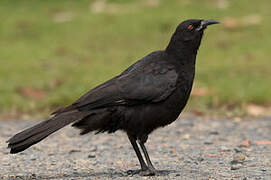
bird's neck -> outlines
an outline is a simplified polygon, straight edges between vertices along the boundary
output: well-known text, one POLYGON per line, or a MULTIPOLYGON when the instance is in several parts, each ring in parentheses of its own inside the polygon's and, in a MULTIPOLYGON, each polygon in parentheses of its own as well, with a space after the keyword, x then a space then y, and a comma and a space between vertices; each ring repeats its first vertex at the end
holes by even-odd
POLYGON ((173 44, 169 44, 165 51, 166 51, 166 53, 178 60, 178 62, 184 65, 195 65, 196 58, 197 52, 197 50, 192 49, 188 48, 182 43, 180 43, 180 44, 176 46, 176 44, 172 45, 173 44))
POLYGON ((199 40, 195 41, 185 41, 174 35, 173 35, 166 49, 165 48, 166 53, 178 59, 183 63, 186 63, 191 64, 189 63, 195 64, 196 57, 199 46, 200 46, 201 38, 199 40), (187 61, 189 62, 186 62, 187 61))

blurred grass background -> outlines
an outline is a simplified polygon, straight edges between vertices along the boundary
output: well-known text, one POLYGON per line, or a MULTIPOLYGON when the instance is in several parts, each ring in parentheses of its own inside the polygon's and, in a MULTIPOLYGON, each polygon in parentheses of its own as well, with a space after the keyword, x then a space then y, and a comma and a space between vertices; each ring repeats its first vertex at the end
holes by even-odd
POLYGON ((242 112, 248 105, 263 106, 268 107, 271 103, 271 95, 270 84, 271 80, 270 51, 271 43, 270 0, 253 1, 241 0, 123 0, 46 0, 1 0, 0 12, 0 111, 4 114, 20 113, 37 114, 41 112, 47 112, 59 106, 67 105, 91 88, 116 75, 137 60, 153 51, 165 48, 177 25, 183 20, 192 18, 215 19, 222 21, 221 25, 210 27, 206 32, 197 57, 196 79, 188 110, 199 113, 211 111, 242 112))

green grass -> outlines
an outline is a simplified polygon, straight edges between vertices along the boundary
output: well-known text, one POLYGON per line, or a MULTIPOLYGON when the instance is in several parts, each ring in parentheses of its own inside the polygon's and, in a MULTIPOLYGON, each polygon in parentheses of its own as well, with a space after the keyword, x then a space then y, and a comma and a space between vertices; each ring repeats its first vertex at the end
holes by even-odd
POLYGON ((197 70, 195 87, 201 87, 211 89, 212 94, 200 97, 193 97, 189 107, 203 109, 213 108, 228 104, 240 107, 248 103, 271 104, 271 93, 270 86, 271 78, 270 61, 271 53, 270 49, 271 45, 270 0, 263 0, 259 2, 249 2, 245 0, 229 0, 229 7, 225 9, 217 9, 215 0, 161 0, 159 6, 147 6, 145 1, 121 0, 108 0, 103 12, 97 13, 91 12, 91 4, 95 1, 85 0, 60 0, 56 1, 52 0, 43 1, 39 0, 1 0, 0 12, 0 112, 10 112, 14 110, 26 112, 37 112, 70 103, 89 89, 118 74, 131 64, 152 51, 165 48, 176 26, 182 21, 189 18, 211 18, 220 20, 226 17, 241 18, 249 15, 256 14, 262 18, 262 22, 258 25, 245 27, 229 30, 222 25, 218 26, 213 26, 206 31, 197 59, 197 70), (41 100, 21 95, 17 90, 23 87, 27 87, 45 92, 46 96, 41 100), (50 85, 54 80, 60 81, 60 85, 50 85), (67 21, 60 22, 63 17, 67 21))

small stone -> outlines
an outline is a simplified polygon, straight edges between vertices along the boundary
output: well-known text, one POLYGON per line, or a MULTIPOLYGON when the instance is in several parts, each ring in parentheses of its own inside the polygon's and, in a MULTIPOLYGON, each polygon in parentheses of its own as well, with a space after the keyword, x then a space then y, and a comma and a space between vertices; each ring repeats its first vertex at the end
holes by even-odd
POLYGON ((32 179, 34 179, 38 176, 34 173, 32 173, 31 176, 32 179))
POLYGON ((175 149, 170 149, 169 153, 170 152, 172 154, 176 154, 177 153, 175 149))
POLYGON ((89 157, 87 158, 95 158, 96 156, 91 154, 87 156, 89 157))
POLYGON ((12 174, 13 175, 9 175, 9 178, 15 178, 16 176, 12 174))
POLYGON ((236 170, 242 168, 242 164, 234 164, 231 166, 231 170, 236 170))
POLYGON ((185 139, 189 139, 190 138, 190 134, 187 133, 183 135, 184 140, 185 139))
POLYGON ((196 159, 200 162, 204 161, 204 158, 203 157, 199 157, 196 159))
POLYGON ((207 140, 203 143, 206 145, 210 145, 214 143, 210 140, 207 140))
POLYGON ((257 163, 253 163, 248 166, 250 167, 257 167, 257 163))
POLYGON ((246 156, 245 155, 241 153, 238 153, 233 156, 233 161, 232 159, 231 164, 239 164, 244 162, 246 158, 246 156))
POLYGON ((231 151, 231 149, 225 146, 222 146, 220 147, 221 151, 225 151, 223 152, 227 151, 231 151))
POLYGON ((213 135, 219 135, 219 132, 216 131, 212 131, 208 134, 213 135))
POLYGON ((243 147, 249 147, 251 144, 252 143, 248 140, 244 140, 241 144, 240 146, 243 147))
POLYGON ((236 147, 235 149, 234 147, 234 151, 237 153, 239 153, 243 151, 241 148, 236 147))
POLYGON ((263 168, 263 169, 260 170, 264 172, 267 170, 263 168))
POLYGON ((96 152, 98 148, 96 147, 98 146, 94 146, 90 151, 91 152, 96 152))
POLYGON ((177 177, 181 175, 179 174, 174 175, 177 177))
POLYGON ((81 152, 81 150, 73 149, 74 150, 70 150, 69 153, 70 154, 77 152, 81 152))

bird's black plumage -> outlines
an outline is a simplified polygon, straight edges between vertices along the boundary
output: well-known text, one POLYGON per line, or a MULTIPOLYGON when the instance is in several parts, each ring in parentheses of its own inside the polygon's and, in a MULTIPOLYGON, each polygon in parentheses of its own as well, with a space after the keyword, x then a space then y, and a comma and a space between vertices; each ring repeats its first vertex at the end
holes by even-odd
POLYGON ((142 173, 146 175, 155 174, 155 170, 150 160, 144 145, 150 133, 157 128, 165 126, 175 121, 185 106, 189 97, 193 84, 197 51, 200 45, 204 29, 209 25, 218 23, 217 21, 211 20, 199 20, 195 19, 182 22, 177 28, 171 39, 169 44, 165 50, 153 52, 138 61, 119 75, 111 79, 91 90, 69 106, 60 109, 54 113, 52 118, 17 134, 8 140, 8 146, 11 150, 10 153, 17 153, 24 150, 45 138, 52 133, 69 124, 82 130, 80 134, 85 134, 92 131, 113 133, 118 130, 126 132, 135 150, 141 165, 142 173), (142 157, 136 142, 137 140, 142 149, 146 159, 147 165, 142 157))

